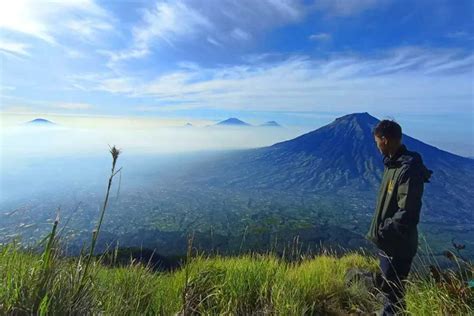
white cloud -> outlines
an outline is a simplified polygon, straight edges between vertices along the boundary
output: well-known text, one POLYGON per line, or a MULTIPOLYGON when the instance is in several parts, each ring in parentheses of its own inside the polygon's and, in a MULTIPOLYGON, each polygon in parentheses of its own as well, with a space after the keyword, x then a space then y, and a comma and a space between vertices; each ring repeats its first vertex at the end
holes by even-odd
MULTIPOLYGON (((49 33, 48 29, 45 22, 48 12, 40 9, 43 5, 34 9, 35 1, 19 1, 0 1, 0 28, 1 28, 34 36, 49 42, 54 42, 53 38, 49 33), (39 8, 39 11, 35 10, 39 8)), ((37 0, 35 4, 40 4, 37 0)))
POLYGON ((78 59, 86 57, 86 56, 83 52, 73 49, 65 47, 63 47, 64 50, 67 56, 72 59, 78 59))
POLYGON ((103 21, 90 19, 89 17, 85 19, 81 19, 71 20, 66 23, 66 27, 70 29, 75 35, 87 40, 93 40, 97 34, 104 31, 110 31, 113 29, 112 25, 108 23, 103 21))
POLYGON ((336 16, 349 16, 358 14, 364 11, 385 5, 385 4, 391 0, 319 0, 314 4, 319 10, 323 11, 329 15, 336 16))
POLYGON ((86 103, 60 103, 54 106, 54 107, 59 109, 70 110, 88 110, 93 108, 94 107, 90 104, 86 103))
POLYGON ((113 68, 114 64, 123 60, 133 59, 140 58, 147 56, 150 54, 150 50, 147 45, 146 47, 132 48, 134 49, 113 52, 113 51, 98 50, 98 52, 109 57, 109 62, 108 60, 107 65, 109 68, 113 68))
POLYGON ((298 20, 303 14, 303 8, 299 1, 285 0, 267 0, 268 5, 278 12, 283 16, 284 16, 288 19, 293 20, 298 20))
POLYGON ((309 36, 309 39, 313 41, 326 41, 331 39, 332 38, 331 34, 327 33, 320 33, 316 34, 313 34, 309 36))
POLYGON ((13 54, 13 55, 28 56, 30 55, 28 51, 29 45, 22 43, 14 42, 10 41, 0 40, 0 53, 13 54))
POLYGON ((45 41, 49 43, 57 43, 56 36, 64 31, 64 25, 75 26, 77 32, 79 23, 85 27, 81 32, 92 32, 98 30, 103 30, 107 23, 105 20, 109 18, 106 12, 102 9, 92 0, 75 0, 48 2, 33 0, 17 0, 13 1, 0 1, 0 28, 12 32, 22 33, 45 41), (82 16, 82 20, 77 18, 77 16, 82 16), (84 21, 88 22, 84 25, 84 21))
POLYGON ((71 111, 79 111, 90 110, 96 108, 91 104, 87 103, 73 102, 63 102, 53 103, 49 101, 43 100, 34 100, 34 101, 23 98, 11 97, 13 98, 6 97, 4 102, 0 102, 1 107, 3 112, 16 113, 51 113, 52 111, 56 111, 60 112, 67 113, 71 111), (6 101, 7 98, 10 101, 6 101))
POLYGON ((33 113, 35 112, 35 108, 30 106, 18 105, 14 105, 10 106, 2 107, 2 112, 7 113, 33 113))
POLYGON ((244 31, 239 28, 234 28, 230 34, 232 37, 238 40, 247 40, 251 39, 251 35, 248 33, 244 31))
POLYGON ((147 47, 151 41, 157 38, 170 43, 179 38, 184 37, 189 37, 203 29, 208 29, 213 28, 212 24, 207 18, 191 7, 181 2, 169 3, 164 3, 158 2, 154 9, 145 12, 143 19, 143 25, 136 26, 133 31, 135 40, 139 47, 147 47))
POLYGON ((198 70, 200 69, 199 65, 197 63, 185 61, 182 61, 177 64, 178 67, 183 69, 198 70))
MULTIPOLYGON (((163 41, 171 45, 178 39, 188 38, 193 36, 204 29, 210 29, 214 27, 211 22, 197 11, 181 2, 170 3, 166 2, 157 2, 153 8, 144 12, 142 19, 132 30, 133 40, 132 47, 119 51, 113 51, 105 52, 110 58, 108 66, 112 68, 115 63, 123 60, 146 57, 150 52, 150 48, 154 41, 163 41)), ((211 43, 218 43, 214 39, 211 43)))
POLYGON ((213 45, 220 47, 222 47, 222 44, 213 38, 209 36, 206 39, 207 41, 213 45))
POLYGON ((215 1, 214 4, 218 3, 220 7, 219 15, 215 17, 220 20, 218 25, 225 25, 224 20, 232 21, 231 25, 235 27, 246 28, 253 30, 263 29, 299 21, 307 15, 308 7, 302 1, 294 0, 262 0, 260 1, 246 0, 235 1, 230 0, 226 1, 215 1))
POLYGON ((11 86, 0 85, 0 92, 3 91, 12 91, 16 89, 15 87, 11 86))
POLYGON ((451 32, 446 34, 446 37, 451 39, 460 40, 465 40, 470 41, 474 40, 474 34, 473 36, 472 32, 462 31, 458 31, 456 32, 451 32))
POLYGON ((436 112, 444 109, 448 106, 466 110, 471 108, 473 55, 464 55, 456 51, 448 50, 429 50, 413 47, 404 47, 370 58, 351 56, 336 56, 327 60, 312 59, 302 56, 295 56, 278 62, 254 64, 244 64, 236 66, 213 68, 202 68, 195 65, 162 75, 151 81, 144 81, 139 78, 110 76, 77 82, 94 89, 137 97, 150 97, 158 102, 176 104, 181 108, 203 107, 208 108, 261 110, 272 111, 340 111, 364 109, 378 109, 382 106, 395 107, 401 111, 411 111, 414 105, 419 109, 429 109, 436 112))

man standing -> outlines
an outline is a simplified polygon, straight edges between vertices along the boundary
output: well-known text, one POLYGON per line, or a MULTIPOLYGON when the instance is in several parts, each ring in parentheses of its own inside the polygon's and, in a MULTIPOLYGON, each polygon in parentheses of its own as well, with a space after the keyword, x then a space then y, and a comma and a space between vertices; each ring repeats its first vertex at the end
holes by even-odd
POLYGON ((419 154, 408 150, 402 142, 402 130, 399 124, 390 120, 382 120, 373 130, 374 137, 377 147, 383 156, 384 170, 375 212, 367 237, 380 249, 379 255, 380 265, 384 278, 382 288, 385 298, 384 308, 381 315, 395 315, 402 312, 405 308, 404 299, 404 281, 407 277, 418 246, 418 236, 417 229, 422 201, 424 183, 429 181, 432 172, 426 168, 419 154))

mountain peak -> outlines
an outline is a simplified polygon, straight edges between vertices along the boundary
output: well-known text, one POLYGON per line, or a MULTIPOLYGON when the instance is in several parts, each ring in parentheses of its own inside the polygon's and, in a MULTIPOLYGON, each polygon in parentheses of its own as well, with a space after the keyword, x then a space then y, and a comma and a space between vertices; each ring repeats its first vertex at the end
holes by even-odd
POLYGON ((275 121, 270 121, 266 122, 260 125, 260 126, 265 127, 281 127, 281 125, 275 121))
POLYGON ((367 112, 362 112, 358 113, 355 113, 349 114, 336 118, 335 122, 348 121, 355 121, 361 124, 375 124, 379 122, 379 120, 367 112))
POLYGON ((35 125, 54 125, 56 124, 46 119, 40 118, 36 118, 36 119, 26 122, 26 124, 35 125))
POLYGON ((275 148, 285 148, 294 152, 303 152, 315 154, 317 156, 327 156, 330 152, 336 160, 345 157, 348 164, 351 159, 351 155, 357 152, 363 152, 364 157, 367 153, 370 157, 376 156, 377 152, 373 142, 372 130, 379 121, 379 120, 366 112, 349 114, 339 117, 329 124, 293 139, 272 145, 275 148))
POLYGON ((238 126, 249 126, 251 125, 237 118, 232 117, 230 118, 229 118, 216 124, 217 125, 238 126))

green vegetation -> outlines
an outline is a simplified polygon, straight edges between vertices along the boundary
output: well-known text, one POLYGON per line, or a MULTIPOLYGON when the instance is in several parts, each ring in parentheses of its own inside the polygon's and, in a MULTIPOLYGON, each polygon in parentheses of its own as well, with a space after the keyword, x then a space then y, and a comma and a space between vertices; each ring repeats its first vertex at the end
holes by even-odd
MULTIPOLYGON (((182 268, 168 272, 154 272, 144 265, 131 263, 127 267, 111 268, 100 264, 99 259, 92 261, 80 296, 75 296, 80 285, 84 260, 59 258, 53 249, 50 258, 20 250, 12 244, 3 248, 0 253, 0 314, 65 314, 69 313, 119 315, 148 314, 171 315, 178 313, 220 314, 307 315, 326 314, 330 315, 367 314, 380 308, 375 292, 367 291, 363 284, 358 282, 346 287, 344 276, 347 270, 354 267, 376 271, 377 263, 373 257, 352 253, 339 257, 329 253, 310 258, 304 258, 298 262, 287 262, 271 254, 261 255, 243 255, 236 257, 210 257, 194 256, 182 268)), ((474 301, 473 292, 464 284, 465 277, 451 275, 451 281, 436 282, 428 277, 423 277, 414 273, 407 288, 407 310, 414 315, 468 315, 474 312, 472 305, 474 301)))

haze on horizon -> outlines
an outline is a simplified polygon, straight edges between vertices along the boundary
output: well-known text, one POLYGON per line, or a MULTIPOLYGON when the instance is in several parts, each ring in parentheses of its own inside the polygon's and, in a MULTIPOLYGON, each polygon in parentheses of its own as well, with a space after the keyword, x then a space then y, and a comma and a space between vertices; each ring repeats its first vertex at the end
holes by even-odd
POLYGON ((96 190, 95 181, 100 182, 108 169, 108 146, 116 145, 124 152, 121 159, 126 170, 126 176, 136 177, 135 182, 142 182, 137 175, 163 171, 170 168, 180 168, 204 155, 214 156, 226 151, 267 146, 277 142, 293 138, 302 133, 301 127, 260 127, 261 122, 254 122, 254 125, 245 127, 217 126, 215 121, 144 118, 104 117, 49 115, 38 117, 28 114, 18 115, 3 115, 0 130, 1 145, 0 160, 0 208, 5 206, 2 202, 17 198, 26 201, 42 192, 52 198, 65 188, 70 187, 68 191, 96 190), (31 123, 38 118, 50 123, 31 123), (185 125, 192 122, 192 126, 185 125))

